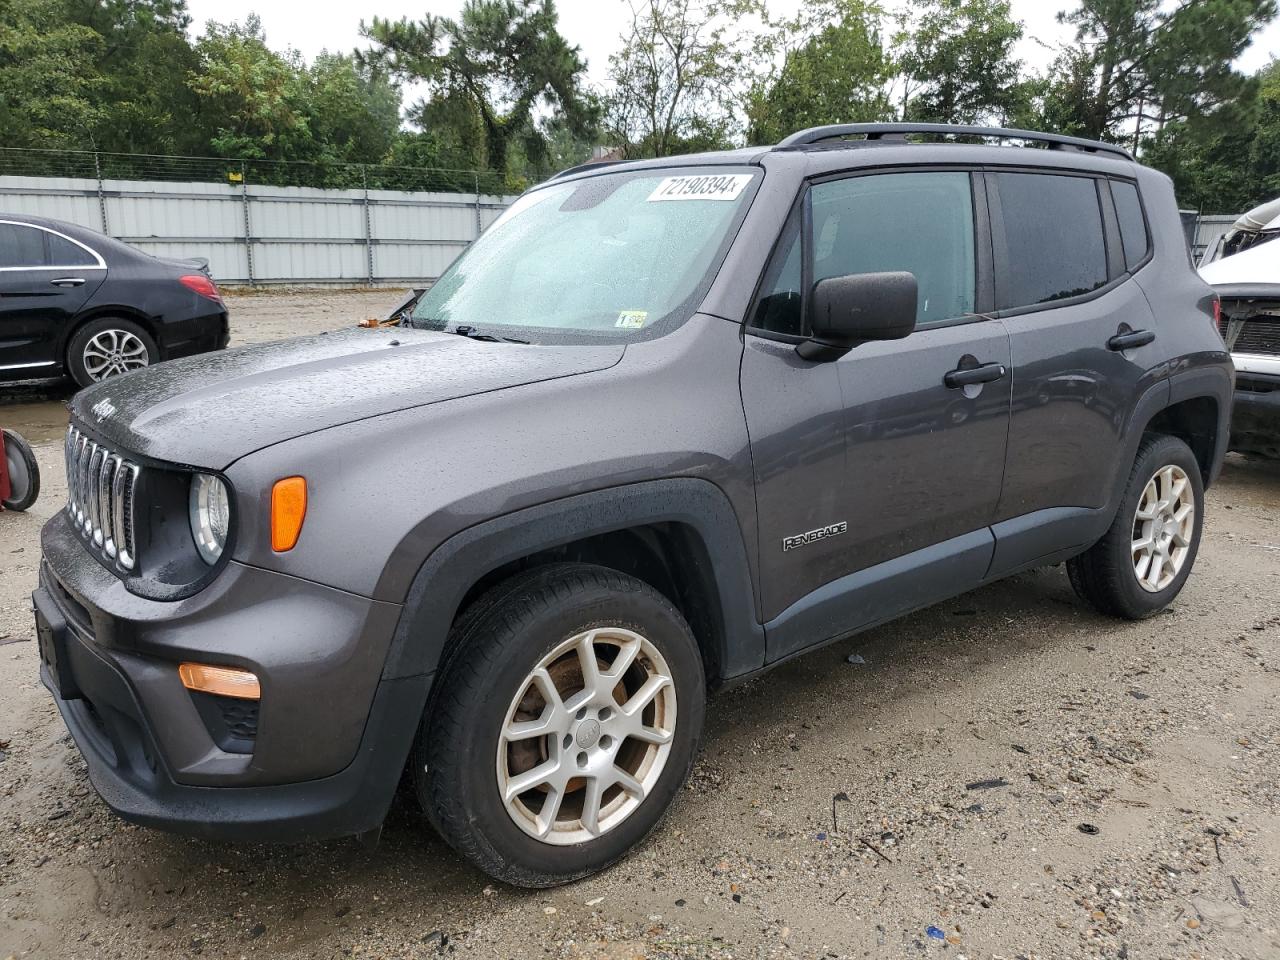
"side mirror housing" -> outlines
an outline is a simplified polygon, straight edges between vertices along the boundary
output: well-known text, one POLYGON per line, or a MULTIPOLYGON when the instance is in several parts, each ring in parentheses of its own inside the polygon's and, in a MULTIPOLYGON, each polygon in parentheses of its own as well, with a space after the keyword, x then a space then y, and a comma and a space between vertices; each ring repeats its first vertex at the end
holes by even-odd
POLYGON ((798 345, 797 351, 803 358, 816 361, 837 359, 859 344, 867 341, 903 339, 915 330, 918 294, 916 277, 910 272, 877 272, 827 278, 815 285, 812 298, 812 338, 798 345))

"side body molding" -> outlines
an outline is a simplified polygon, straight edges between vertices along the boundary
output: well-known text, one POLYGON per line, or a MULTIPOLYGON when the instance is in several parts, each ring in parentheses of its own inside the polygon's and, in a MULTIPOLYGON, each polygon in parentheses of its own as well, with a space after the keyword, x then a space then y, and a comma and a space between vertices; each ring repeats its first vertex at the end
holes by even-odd
POLYGON ((754 596, 747 553, 736 514, 725 494, 710 481, 693 478, 671 478, 594 491, 542 504, 476 524, 450 537, 427 558, 414 578, 384 666, 384 680, 426 674, 437 670, 450 626, 467 591, 485 574, 531 554, 596 535, 657 523, 679 524, 693 534, 688 543, 697 554, 697 571, 713 601, 712 619, 715 624, 713 659, 723 679, 759 669, 765 658, 764 628, 755 619, 754 596))

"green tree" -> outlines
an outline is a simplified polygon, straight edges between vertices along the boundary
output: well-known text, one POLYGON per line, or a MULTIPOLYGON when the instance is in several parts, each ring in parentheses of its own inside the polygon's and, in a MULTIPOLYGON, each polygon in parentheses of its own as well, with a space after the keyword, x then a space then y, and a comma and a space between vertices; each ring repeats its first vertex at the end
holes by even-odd
POLYGON ((399 91, 386 76, 358 63, 354 56, 321 52, 307 70, 303 106, 317 154, 324 160, 366 163, 381 163, 391 151, 399 132, 401 99, 399 91))
POLYGON ((916 0, 903 18, 904 28, 897 40, 902 49, 899 64, 903 86, 903 118, 917 121, 969 124, 991 121, 1002 123, 1018 112, 1026 97, 1020 83, 1022 63, 1014 57, 1014 47, 1023 35, 1023 24, 1012 17, 1009 0, 916 0))
POLYGON ((187 35, 190 22, 185 0, 66 0, 65 15, 67 21, 90 29, 100 37, 90 72, 99 78, 94 91, 99 120, 93 128, 92 145, 102 150, 147 153, 189 153, 204 149, 209 131, 201 122, 196 96, 185 81, 198 62, 187 35))
POLYGON ((884 41, 884 11, 878 4, 864 0, 810 0, 795 20, 779 25, 772 45, 781 51, 782 65, 775 75, 758 79, 749 109, 749 143, 772 143, 794 130, 822 124, 883 121, 895 118, 888 88, 898 69, 884 41))
POLYGON ((98 98, 101 81, 95 66, 103 38, 90 28, 68 20, 63 0, 0 0, 0 137, 5 146, 76 148, 89 144, 99 120, 98 98))
POLYGON ((621 48, 610 57, 610 92, 604 103, 605 128, 610 142, 629 157, 665 156, 688 151, 726 147, 740 128, 739 107, 752 37, 740 26, 744 19, 763 17, 764 9, 759 0, 629 0, 631 12, 630 28, 620 37, 621 48))
POLYGON ((1058 15, 1061 22, 1076 27, 1075 44, 1064 51, 1052 72, 1063 79, 1047 97, 1047 116, 1062 130, 1096 138, 1126 139, 1133 125, 1200 119, 1237 103, 1247 103, 1256 92, 1256 83, 1231 66, 1250 43, 1253 33, 1276 16, 1276 0, 1184 0, 1171 7, 1160 0, 1083 0, 1076 9, 1058 15))
POLYGON ((569 45, 558 31, 558 17, 553 0, 466 0, 459 20, 429 15, 420 21, 374 19, 360 29, 377 46, 361 55, 363 62, 388 69, 399 78, 427 83, 429 97, 411 107, 410 117, 427 129, 477 119, 483 130, 485 161, 494 170, 510 172, 508 162, 516 143, 533 166, 543 165, 547 156, 546 125, 539 109, 558 112, 574 129, 585 133, 595 120, 581 87, 585 66, 578 49, 569 45))
POLYGON ((269 49, 259 18, 251 14, 243 25, 210 23, 196 47, 200 69, 190 77, 190 85, 201 100, 205 114, 217 118, 209 144, 214 152, 224 157, 272 160, 310 160, 316 155, 305 103, 307 91, 301 59, 292 49, 282 55, 269 49))
POLYGON ((1182 120, 1168 124, 1144 141, 1143 161, 1162 170, 1173 179, 1180 204, 1208 213, 1239 213, 1280 195, 1280 62, 1274 61, 1257 74, 1259 90, 1257 101, 1248 117, 1234 126, 1182 120))

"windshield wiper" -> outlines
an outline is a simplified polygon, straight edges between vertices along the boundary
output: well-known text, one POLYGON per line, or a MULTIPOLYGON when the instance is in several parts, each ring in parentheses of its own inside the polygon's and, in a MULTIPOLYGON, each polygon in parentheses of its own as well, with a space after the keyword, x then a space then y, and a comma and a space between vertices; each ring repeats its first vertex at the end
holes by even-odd
POLYGON ((481 333, 475 327, 468 325, 460 325, 450 332, 472 339, 490 342, 502 342, 528 345, 529 341, 517 338, 481 333))

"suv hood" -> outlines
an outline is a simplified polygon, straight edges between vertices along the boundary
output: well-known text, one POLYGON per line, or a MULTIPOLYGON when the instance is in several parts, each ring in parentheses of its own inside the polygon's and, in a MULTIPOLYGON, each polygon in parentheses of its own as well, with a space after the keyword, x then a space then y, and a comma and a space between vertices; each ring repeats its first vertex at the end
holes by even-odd
POLYGON ((105 381, 79 392, 70 403, 74 417, 115 448, 162 460, 218 470, 250 452, 294 437, 366 418, 516 386, 604 369, 620 361, 624 346, 541 346, 478 341, 459 335, 407 329, 355 329, 246 347, 173 361, 105 381))

